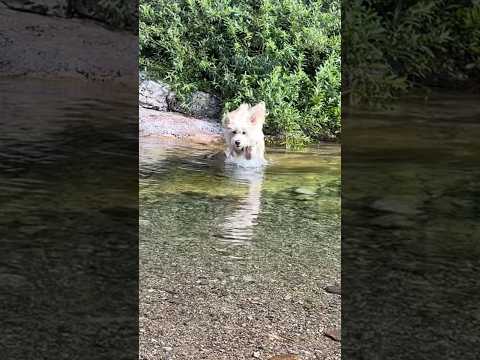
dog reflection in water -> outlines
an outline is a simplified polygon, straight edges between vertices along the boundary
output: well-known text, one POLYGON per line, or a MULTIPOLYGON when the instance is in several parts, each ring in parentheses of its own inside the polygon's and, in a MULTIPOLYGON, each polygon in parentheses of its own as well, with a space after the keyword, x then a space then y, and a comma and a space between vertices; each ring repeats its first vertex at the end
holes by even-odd
POLYGON ((221 226, 221 236, 226 242, 238 245, 249 245, 254 234, 254 230, 261 208, 261 198, 263 179, 263 169, 248 169, 235 166, 230 166, 226 165, 225 171, 234 181, 248 185, 248 191, 245 197, 241 199, 239 204, 227 214, 221 226))

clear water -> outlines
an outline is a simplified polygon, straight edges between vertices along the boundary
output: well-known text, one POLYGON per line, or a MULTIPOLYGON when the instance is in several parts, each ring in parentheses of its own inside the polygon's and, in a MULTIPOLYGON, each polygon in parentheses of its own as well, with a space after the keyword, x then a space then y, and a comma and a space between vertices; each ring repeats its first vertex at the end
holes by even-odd
MULTIPOLYGON (((141 224, 145 225, 144 230, 158 228, 162 233, 162 237, 169 237, 172 242, 181 242, 191 238, 209 245, 232 247, 236 245, 248 246, 252 251, 258 251, 261 246, 275 246, 275 242, 288 242, 302 241, 333 259, 338 259, 339 236, 340 196, 340 159, 339 147, 335 145, 325 145, 299 152, 290 152, 279 149, 267 149, 270 165, 263 169, 248 169, 209 162, 204 157, 216 149, 155 145, 151 144, 142 150, 140 168, 141 224)), ((144 235, 141 242, 149 241, 149 235, 144 235)))
POLYGON ((307 351, 302 358, 315 360, 314 349, 334 358, 339 356, 340 346, 322 334, 326 327, 338 325, 340 318, 340 297, 325 292, 322 288, 340 281, 340 147, 336 145, 321 145, 298 152, 267 148, 267 158, 271 163, 263 170, 245 169, 206 161, 205 156, 219 149, 200 147, 171 146, 144 142, 141 148, 140 175, 140 298, 141 358, 163 358, 248 359, 255 351, 263 357, 282 353, 307 351), (170 353, 162 348, 173 349, 170 353))
POLYGON ((352 358, 427 359, 434 353, 438 359, 473 359, 477 357, 479 320, 479 298, 480 256, 479 238, 480 170, 478 163, 480 128, 479 94, 447 93, 434 93, 427 102, 419 96, 395 104, 392 110, 381 112, 356 111, 354 116, 344 115, 343 124, 342 180, 344 185, 342 196, 342 305, 346 315, 341 318, 344 329, 348 329, 342 342, 342 355, 352 358))

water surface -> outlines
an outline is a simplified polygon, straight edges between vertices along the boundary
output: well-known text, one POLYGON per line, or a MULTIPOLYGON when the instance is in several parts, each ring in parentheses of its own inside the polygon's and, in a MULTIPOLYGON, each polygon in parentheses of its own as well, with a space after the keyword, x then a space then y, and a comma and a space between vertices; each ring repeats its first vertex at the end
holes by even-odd
POLYGON ((32 359, 37 358, 55 358, 61 353, 67 358, 76 358, 80 354, 89 358, 131 358, 137 355, 138 264, 137 260, 138 234, 137 216, 138 212, 138 132, 136 91, 110 83, 98 84, 73 81, 53 81, 3 77, 0 81, 0 202, 2 213, 0 220, 0 294, 2 326, 1 338, 2 358, 32 359))
POLYGON ((324 293, 323 287, 338 282, 340 275, 340 149, 338 145, 324 144, 297 152, 271 148, 267 149, 269 165, 262 169, 246 169, 205 161, 205 155, 217 150, 203 147, 179 146, 146 143, 141 146, 140 177, 140 262, 141 284, 141 349, 144 357, 166 356, 162 348, 172 348, 172 355, 181 358, 237 359, 250 358, 254 351, 272 355, 281 351, 307 351, 306 359, 315 359, 315 351, 323 347, 323 354, 339 354, 339 346, 321 334, 325 327, 339 323, 339 296, 324 293), (262 304, 262 309, 252 308, 252 303, 262 304))
POLYGON ((480 293, 479 282, 480 257, 479 234, 480 169, 478 163, 480 128, 479 94, 441 92, 431 94, 429 98, 414 96, 392 104, 394 108, 384 111, 362 111, 356 109, 343 115, 342 188, 342 296, 344 335, 342 354, 345 358, 426 359, 433 357, 440 359, 477 359, 480 293))

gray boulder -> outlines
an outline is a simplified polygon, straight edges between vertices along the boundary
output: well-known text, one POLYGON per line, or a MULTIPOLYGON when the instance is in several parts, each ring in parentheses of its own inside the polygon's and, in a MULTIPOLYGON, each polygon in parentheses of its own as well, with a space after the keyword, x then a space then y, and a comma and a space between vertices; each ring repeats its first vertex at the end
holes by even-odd
POLYGON ((149 109, 157 110, 162 111, 169 111, 168 107, 167 98, 170 94, 170 90, 168 86, 159 82, 152 80, 142 80, 139 87, 139 102, 140 106, 149 109))
POLYGON ((15 10, 27 11, 44 15, 50 15, 62 17, 66 17, 70 15, 70 0, 2 0, 3 3, 8 7, 15 10))
POLYGON ((40 14, 68 18, 73 16, 93 19, 117 29, 126 29, 138 32, 138 1, 129 1, 113 0, 109 1, 87 0, 1 0, 2 3, 11 9, 30 12, 40 14))
POLYGON ((108 2, 103 2, 96 0, 70 0, 73 13, 80 16, 94 19, 106 23, 115 27, 131 29, 138 27, 137 23, 138 17, 138 1, 121 1, 117 0, 108 2))
POLYGON ((203 92, 199 91, 193 93, 185 102, 181 102, 175 95, 174 93, 170 93, 167 99, 169 110, 171 111, 183 113, 197 118, 208 119, 214 119, 218 120, 221 116, 222 106, 221 100, 216 96, 203 92))

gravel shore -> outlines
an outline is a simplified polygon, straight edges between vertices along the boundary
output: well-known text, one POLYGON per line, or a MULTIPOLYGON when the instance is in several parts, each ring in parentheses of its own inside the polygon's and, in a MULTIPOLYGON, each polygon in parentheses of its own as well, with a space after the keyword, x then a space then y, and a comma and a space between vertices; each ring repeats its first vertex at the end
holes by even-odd
POLYGON ((290 354, 289 360, 340 360, 339 328, 340 320, 341 296, 327 292, 324 288, 339 275, 333 273, 320 279, 313 269, 307 269, 301 264, 280 264, 270 259, 250 258, 248 262, 242 263, 216 253, 210 255, 198 256, 201 250, 193 248, 190 256, 175 256, 167 260, 166 256, 161 255, 156 260, 148 259, 148 255, 141 255, 140 314, 140 360, 189 360, 203 359, 212 360, 271 359, 275 356, 290 354))

